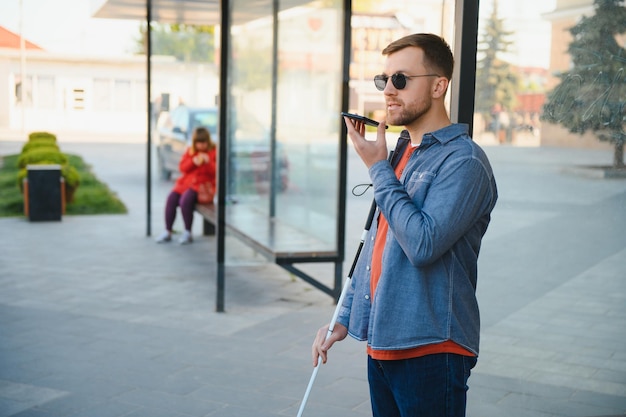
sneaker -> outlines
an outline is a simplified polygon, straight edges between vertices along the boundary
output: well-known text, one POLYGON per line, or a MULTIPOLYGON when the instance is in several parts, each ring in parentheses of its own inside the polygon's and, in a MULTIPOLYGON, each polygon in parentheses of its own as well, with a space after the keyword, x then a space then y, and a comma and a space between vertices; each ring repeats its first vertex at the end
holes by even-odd
POLYGON ((164 231, 156 240, 157 243, 162 243, 169 242, 172 240, 171 233, 167 231, 164 231))
POLYGON ((179 240, 179 242, 182 246, 183 245, 189 244, 193 242, 193 239, 190 231, 185 231, 179 240))

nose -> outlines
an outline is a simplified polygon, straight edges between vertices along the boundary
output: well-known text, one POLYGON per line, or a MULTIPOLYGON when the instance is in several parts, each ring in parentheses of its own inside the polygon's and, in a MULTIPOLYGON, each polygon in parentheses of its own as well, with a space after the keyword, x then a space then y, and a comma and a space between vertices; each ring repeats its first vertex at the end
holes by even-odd
POLYGON ((391 77, 387 80, 384 90, 383 88, 383 92, 385 95, 389 95, 397 93, 397 90, 393 84, 391 77))

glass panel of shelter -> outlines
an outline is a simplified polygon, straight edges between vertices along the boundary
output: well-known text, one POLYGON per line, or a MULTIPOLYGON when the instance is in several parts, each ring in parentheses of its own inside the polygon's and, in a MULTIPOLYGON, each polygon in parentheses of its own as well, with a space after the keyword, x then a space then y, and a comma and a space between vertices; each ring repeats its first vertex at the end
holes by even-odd
MULTIPOLYGON (((322 3, 312 2, 281 10, 282 3, 278 1, 277 20, 278 28, 275 46, 271 2, 266 6, 265 17, 235 25, 231 29, 230 91, 231 109, 228 135, 230 142, 231 167, 228 172, 236 179, 229 184, 227 200, 240 206, 257 211, 335 246, 337 223, 339 167, 339 152, 341 92, 341 62, 343 37, 341 0, 322 3), (277 48, 276 61, 272 59, 277 48)), ((244 1, 233 1, 232 14, 247 11, 249 4, 244 1)))

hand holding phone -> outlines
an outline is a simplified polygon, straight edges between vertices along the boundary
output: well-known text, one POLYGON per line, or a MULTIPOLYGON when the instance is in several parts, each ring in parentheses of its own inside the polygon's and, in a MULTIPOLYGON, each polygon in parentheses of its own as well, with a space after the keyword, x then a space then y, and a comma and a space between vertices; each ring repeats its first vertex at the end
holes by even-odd
MULTIPOLYGON (((377 127, 380 123, 367 117, 355 114, 345 112, 341 112, 341 115, 361 122, 365 124, 370 126, 377 127)), ((388 127, 389 126, 384 127, 387 129, 388 127)))

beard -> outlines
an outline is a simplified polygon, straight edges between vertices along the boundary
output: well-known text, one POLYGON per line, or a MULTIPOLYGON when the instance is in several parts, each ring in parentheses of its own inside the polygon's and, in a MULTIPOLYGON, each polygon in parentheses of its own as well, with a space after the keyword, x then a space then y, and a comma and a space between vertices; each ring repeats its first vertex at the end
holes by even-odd
POLYGON ((387 110, 387 123, 396 126, 407 126, 420 119, 422 116, 430 111, 432 104, 430 100, 425 100, 427 101, 413 102, 411 105, 402 107, 400 112, 391 113, 387 110))

